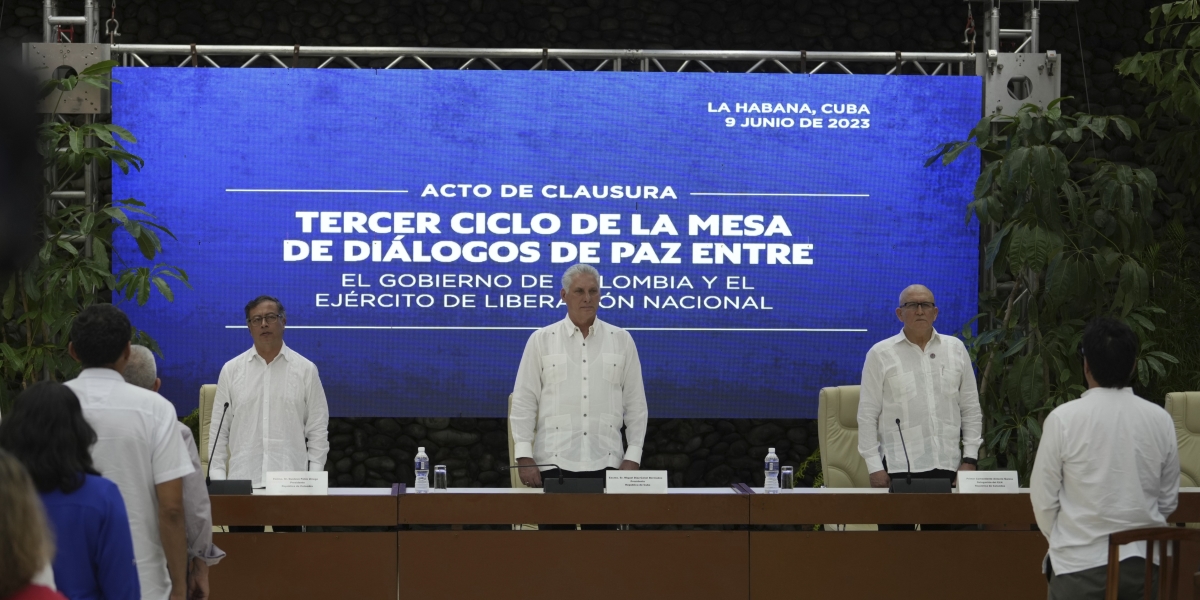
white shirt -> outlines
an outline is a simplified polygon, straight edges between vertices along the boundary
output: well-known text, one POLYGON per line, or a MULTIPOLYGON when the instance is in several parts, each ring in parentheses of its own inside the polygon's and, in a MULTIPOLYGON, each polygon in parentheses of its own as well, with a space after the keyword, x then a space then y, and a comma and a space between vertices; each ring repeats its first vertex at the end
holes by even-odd
MULTIPOLYGON (((1110 533, 1139 528, 1168 526, 1166 520, 1178 504, 1180 468, 1174 422, 1164 409, 1133 394, 1131 389, 1092 388, 1078 399, 1056 407, 1046 418, 1031 477, 1030 496, 1038 526, 1049 542, 1049 557, 1056 575, 1107 565, 1108 537, 1110 533)), ((1120 547, 1120 559, 1145 555, 1145 545, 1141 542, 1120 547)))
POLYGON ((538 464, 553 463, 568 471, 590 471, 619 467, 623 458, 640 464, 648 416, 640 362, 634 341, 627 331, 596 319, 587 337, 569 319, 565 319, 532 333, 526 345, 515 381, 510 418, 516 458, 532 457, 538 464), (623 450, 620 430, 624 423, 628 449, 623 450))
POLYGON ((316 365, 285 345, 269 366, 253 347, 224 364, 219 376, 211 418, 208 453, 216 451, 209 468, 210 479, 251 479, 253 487, 263 487, 264 472, 273 471, 323 471, 328 451, 328 406, 316 365), (228 402, 228 414, 223 408, 228 402))
POLYGON ((160 534, 156 485, 182 478, 194 470, 176 426, 178 420, 174 406, 157 393, 126 383, 119 372, 105 368, 83 369, 77 378, 65 383, 77 394, 85 418, 96 432, 98 440, 91 451, 95 469, 118 486, 127 509, 143 600, 168 599, 172 587, 160 534))
POLYGON ((908 340, 903 331, 874 345, 869 351, 863 367, 858 414, 860 452, 870 474, 882 470, 885 458, 889 472, 923 472, 935 469, 957 471, 963 456, 977 458, 982 439, 982 415, 975 376, 968 352, 961 341, 951 336, 938 334, 935 330, 924 349, 908 340), (907 451, 907 461, 901 442, 901 431, 907 451))

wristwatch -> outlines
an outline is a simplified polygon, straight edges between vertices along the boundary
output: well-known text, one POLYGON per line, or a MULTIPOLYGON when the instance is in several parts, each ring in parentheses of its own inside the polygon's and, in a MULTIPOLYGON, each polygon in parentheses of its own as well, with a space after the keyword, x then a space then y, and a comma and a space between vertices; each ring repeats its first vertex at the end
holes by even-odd
POLYGON ((963 457, 961 463, 968 464, 973 466, 977 466, 978 462, 977 458, 963 457))

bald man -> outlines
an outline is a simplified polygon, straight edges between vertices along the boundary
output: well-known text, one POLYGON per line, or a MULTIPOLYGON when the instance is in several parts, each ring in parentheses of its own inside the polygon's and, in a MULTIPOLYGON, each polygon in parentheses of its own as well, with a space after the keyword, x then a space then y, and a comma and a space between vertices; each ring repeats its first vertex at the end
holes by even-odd
MULTIPOLYGON (((183 498, 188 552, 188 575, 187 580, 189 600, 203 600, 208 598, 209 582, 209 567, 217 564, 227 554, 212 543, 212 532, 213 528, 210 499, 205 484, 196 443, 189 428, 181 422, 176 422, 176 429, 182 437, 195 472, 182 477, 183 498)), ((129 359, 121 374, 127 383, 155 392, 161 388, 161 380, 157 375, 156 360, 152 351, 144 346, 132 345, 129 359)))
POLYGON ((952 336, 940 334, 933 327, 939 313, 932 291, 922 285, 909 285, 900 295, 896 315, 903 324, 902 332, 874 345, 867 354, 862 374, 858 415, 859 431, 859 450, 866 463, 872 487, 887 488, 892 477, 937 478, 955 479, 958 470, 975 470, 981 441, 982 417, 976 381, 970 357, 962 341, 952 336), (907 461, 901 441, 901 431, 907 450, 907 461))

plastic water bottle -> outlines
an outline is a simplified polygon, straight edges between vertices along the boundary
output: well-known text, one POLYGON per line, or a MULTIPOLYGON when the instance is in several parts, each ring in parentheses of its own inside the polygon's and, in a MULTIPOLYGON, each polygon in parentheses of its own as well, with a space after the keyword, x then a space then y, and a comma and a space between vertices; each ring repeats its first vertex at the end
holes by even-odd
POLYGON ((780 489, 779 484, 780 462, 776 454, 774 448, 769 448, 764 462, 765 474, 765 492, 769 494, 778 494, 780 489))
POLYGON ((425 451, 425 447, 418 447, 418 451, 414 459, 415 483, 415 488, 417 493, 428 493, 429 489, 429 458, 425 451))

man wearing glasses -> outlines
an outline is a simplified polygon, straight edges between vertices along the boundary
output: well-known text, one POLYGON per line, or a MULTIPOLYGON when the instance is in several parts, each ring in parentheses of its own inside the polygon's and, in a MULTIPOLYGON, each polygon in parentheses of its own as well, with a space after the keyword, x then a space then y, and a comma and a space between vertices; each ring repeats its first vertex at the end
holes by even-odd
MULTIPOLYGON (((933 293, 923 285, 911 285, 901 293, 896 314, 904 326, 900 333, 874 345, 867 354, 862 374, 858 414, 859 432, 859 450, 866 463, 872 487, 887 488, 892 477, 903 477, 910 471, 913 478, 944 478, 953 480, 958 470, 975 470, 981 441, 982 417, 975 376, 968 352, 960 339, 938 333, 933 326, 938 314, 933 293), (907 461, 901 441, 901 433, 907 449, 907 461)), ((912 529, 910 524, 890 527, 912 529)))
POLYGON ((277 298, 260 295, 245 306, 246 321, 253 340, 253 347, 226 363, 219 376, 211 420, 208 452, 214 456, 208 470, 211 479, 249 479, 254 487, 263 487, 264 472, 273 471, 320 471, 324 469, 328 448, 328 409, 326 399, 316 366, 284 343, 283 337, 286 323, 285 309, 277 298))

